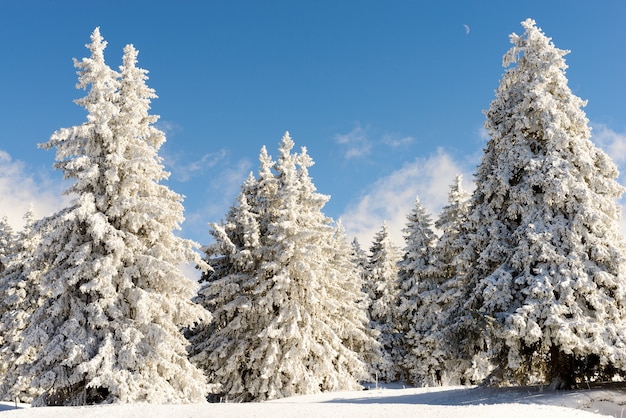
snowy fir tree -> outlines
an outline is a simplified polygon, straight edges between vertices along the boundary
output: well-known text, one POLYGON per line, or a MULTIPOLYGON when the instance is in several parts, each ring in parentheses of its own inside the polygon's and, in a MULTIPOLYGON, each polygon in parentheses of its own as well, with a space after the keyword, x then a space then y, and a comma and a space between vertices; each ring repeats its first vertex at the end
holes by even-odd
POLYGON ((360 247, 356 238, 350 243, 347 240, 344 227, 340 220, 337 224, 333 238, 334 244, 331 244, 336 250, 333 263, 338 273, 338 277, 345 278, 344 291, 353 294, 350 298, 359 309, 354 310, 350 304, 345 312, 355 316, 350 321, 365 324, 364 331, 370 338, 363 338, 362 334, 363 328, 341 330, 348 336, 342 339, 345 345, 353 351, 357 352, 368 368, 368 376, 374 376, 376 370, 371 366, 380 362, 383 355, 382 347, 377 340, 377 333, 369 326, 370 322, 368 311, 371 303, 365 289, 365 270, 367 263, 367 256, 360 247))
MULTIPOLYGON (((7 285, 6 272, 10 260, 15 257, 17 250, 16 236, 6 217, 0 218, 0 290, 5 290, 1 293, 3 296, 0 300, 0 318, 1 320, 5 313, 9 308, 9 304, 6 299, 6 291, 7 285)), ((4 376, 8 363, 1 361, 0 364, 0 379, 4 376)), ((0 347, 4 347, 6 343, 7 339, 4 333, 0 331, 0 347)), ((0 322, 0 329, 1 329, 3 322, 0 322)), ((0 353, 4 350, 0 349, 0 353)))
MULTIPOLYGON (((616 181, 618 172, 614 163, 590 141, 590 130, 582 107, 586 104, 567 87, 565 56, 569 51, 557 49, 532 20, 522 22, 525 31, 521 36, 511 35, 512 48, 504 55, 503 65, 507 67, 486 116, 486 127, 490 136, 482 162, 476 172, 476 189, 472 197, 467 226, 471 238, 462 257, 467 270, 467 293, 461 296, 465 311, 457 316, 457 337, 468 358, 478 355, 490 358, 494 369, 489 378, 493 382, 527 383, 535 381, 550 381, 555 388, 569 387, 583 380, 610 378, 626 369, 626 283, 624 273, 625 244, 618 227, 620 215, 616 202, 624 190, 616 181)), ((481 376, 486 370, 476 370, 481 376)))
POLYGON ((376 343, 376 347, 366 358, 366 363, 368 367, 368 373, 373 377, 378 377, 380 368, 384 361, 384 357, 383 348, 378 341, 381 332, 371 326, 370 309, 372 302, 367 286, 367 277, 369 269, 369 256, 362 248, 356 236, 351 243, 351 262, 356 268, 361 290, 359 304, 366 313, 368 324, 366 331, 376 343))
POLYGON ((39 241, 39 233, 35 234, 35 224, 33 212, 29 211, 24 217, 25 227, 18 235, 15 244, 13 254, 8 260, 7 267, 0 275, 0 292, 3 296, 0 301, 0 399, 9 400, 19 400, 23 402, 29 402, 40 392, 35 388, 30 387, 30 381, 23 371, 33 359, 34 347, 22 345, 23 333, 31 320, 31 316, 43 303, 45 296, 41 290, 39 280, 39 276, 36 271, 31 271, 31 259, 39 241))
MULTIPOLYGON (((193 362, 206 371, 213 388, 210 400, 221 401, 220 391, 225 390, 218 383, 231 380, 231 384, 244 386, 242 382, 235 383, 234 379, 240 378, 239 365, 228 361, 227 355, 237 352, 239 342, 248 337, 246 323, 257 320, 247 314, 253 313, 249 304, 254 290, 258 285, 257 273, 261 262, 261 232, 259 228, 258 215, 248 203, 245 190, 238 196, 237 202, 229 211, 224 222, 211 224, 210 232, 215 242, 205 247, 206 260, 212 268, 201 277, 201 287, 195 301, 205 307, 212 315, 212 321, 202 324, 189 333, 191 358, 193 362)), ((242 189, 253 184, 255 179, 249 178, 242 189)))
POLYGON ((358 304, 358 281, 356 268, 350 262, 349 245, 337 245, 343 238, 321 210, 329 198, 316 192, 308 173, 312 162, 305 149, 298 153, 291 153, 294 143, 287 133, 280 142, 278 160, 274 162, 263 147, 260 157, 261 164, 257 178, 248 178, 242 189, 242 194, 221 225, 211 225, 215 243, 207 247, 207 262, 214 267, 200 292, 199 300, 214 313, 214 324, 203 325, 211 330, 205 333, 201 327, 191 336, 193 360, 206 370, 211 383, 218 385, 215 391, 223 399, 230 401, 266 400, 295 395, 360 388, 359 380, 367 378, 362 350, 375 344, 366 332, 367 318, 358 304))
POLYGON ((14 253, 16 241, 16 237, 12 227, 10 226, 6 217, 0 218, 0 275, 5 270, 9 259, 14 253))
POLYGON ((435 267, 434 252, 436 237, 432 229, 432 221, 430 217, 417 197, 412 212, 407 217, 408 222, 403 230, 405 242, 404 253, 402 258, 398 265, 398 295, 397 326, 400 333, 400 344, 398 348, 400 356, 400 368, 403 374, 402 379, 413 384, 423 384, 421 370, 427 360, 423 358, 425 347, 424 340, 433 321, 439 320, 432 306, 428 302, 439 293, 435 267))
MULTIPOLYGON (((369 309, 371 305, 371 301, 367 287, 367 277, 369 266, 369 258, 367 253, 362 248, 357 238, 355 237, 350 244, 350 255, 351 265, 356 268, 358 280, 360 287, 360 291, 359 295, 361 299, 359 303, 362 309, 366 312, 369 324, 369 309)), ((340 220, 338 226, 343 230, 343 227, 340 220)), ((367 326, 370 332, 374 331, 371 327, 367 326)))
POLYGON ((180 330, 206 318, 205 309, 190 302, 197 290, 197 284, 183 275, 180 265, 191 262, 201 263, 193 242, 175 236, 183 220, 182 197, 159 183, 167 178, 157 151, 165 140, 164 134, 153 126, 158 118, 149 114, 150 102, 156 95, 146 84, 146 71, 136 67, 137 51, 130 45, 124 49, 123 63, 118 73, 106 65, 103 54, 106 43, 96 28, 88 45, 92 55, 74 63, 79 70, 78 88, 88 89, 88 94, 76 102, 87 110, 87 121, 81 125, 58 130, 42 148, 56 148, 56 168, 74 182, 66 192, 75 196, 73 205, 37 223, 41 238, 31 261, 31 268, 40 276, 41 286, 47 297, 42 306, 35 311, 24 333, 24 344, 37 350, 24 373, 41 393, 33 402, 37 405, 58 405, 124 402, 156 402, 175 403, 204 401, 208 388, 205 377, 187 358, 186 340, 180 330))
POLYGON ((370 326, 375 330, 382 350, 382 358, 378 364, 373 365, 378 379, 390 382, 401 378, 401 371, 400 364, 403 353, 400 349, 400 328, 398 322, 398 263, 401 258, 399 249, 393 244, 389 235, 387 223, 385 222, 375 236, 371 248, 365 286, 366 291, 371 301, 369 309, 370 326))
POLYGON ((462 253, 465 246, 465 240, 462 236, 463 227, 466 222, 469 204, 470 194, 464 190, 462 183, 462 175, 457 175, 451 186, 448 195, 448 203, 442 210, 438 218, 435 222, 435 227, 441 234, 436 245, 438 276, 444 281, 455 277, 460 267, 455 264, 455 260, 462 253))
POLYGON ((361 246, 356 236, 351 243, 352 250, 351 251, 351 256, 353 264, 355 264, 358 272, 362 278, 363 288, 365 288, 365 275, 367 270, 368 262, 369 264, 368 256, 361 246))
POLYGON ((419 335, 412 349, 413 361, 410 377, 414 384, 426 386, 441 385, 456 385, 473 380, 460 372, 471 367, 460 358, 459 346, 451 340, 450 334, 454 334, 456 314, 462 308, 463 300, 461 296, 466 288, 466 283, 463 265, 459 264, 459 257, 466 247, 467 237, 464 227, 467 217, 469 194, 462 188, 462 176, 457 175, 448 193, 448 203, 442 210, 434 225, 441 234, 434 244, 429 273, 426 278, 427 285, 421 285, 418 298, 419 309, 414 326, 419 335))

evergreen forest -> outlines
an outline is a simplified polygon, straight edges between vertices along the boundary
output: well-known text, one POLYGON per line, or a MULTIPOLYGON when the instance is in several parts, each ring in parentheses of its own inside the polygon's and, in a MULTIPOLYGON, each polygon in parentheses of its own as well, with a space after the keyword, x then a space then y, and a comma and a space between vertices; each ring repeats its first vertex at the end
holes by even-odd
POLYGON ((78 71, 78 87, 87 94, 76 102, 88 112, 83 124, 57 130, 40 147, 56 151, 55 167, 69 183, 70 206, 39 220, 29 211, 23 230, 13 231, 5 217, 0 225, 0 399, 30 402, 36 406, 147 402, 154 403, 249 402, 330 391, 359 390, 365 382, 399 382, 415 386, 478 385, 508 386, 544 384, 554 389, 571 389, 586 383, 626 378, 626 242, 619 231, 621 187, 615 163, 593 143, 582 99, 571 93, 566 76, 565 50, 558 49, 531 18, 522 22, 523 34, 510 36, 511 47, 502 59, 505 70, 484 119, 489 138, 474 176, 475 190, 464 191, 460 175, 449 186, 448 203, 437 216, 426 211, 418 195, 406 218, 403 247, 395 245, 384 222, 370 244, 349 237, 341 222, 323 214, 330 197, 318 192, 308 171, 314 163, 305 146, 298 148, 288 132, 281 137, 274 158, 265 146, 260 150, 257 170, 249 174, 222 220, 207 220, 212 241, 201 245, 178 235, 184 217, 183 197, 165 185, 168 176, 159 150, 166 140, 149 108, 157 93, 147 85, 147 71, 137 66, 138 51, 131 45, 124 47, 122 65, 115 70, 104 62, 105 41, 97 27, 92 34, 87 57, 73 62, 78 71), (186 276, 180 266, 192 263, 202 272, 199 283, 186 276))

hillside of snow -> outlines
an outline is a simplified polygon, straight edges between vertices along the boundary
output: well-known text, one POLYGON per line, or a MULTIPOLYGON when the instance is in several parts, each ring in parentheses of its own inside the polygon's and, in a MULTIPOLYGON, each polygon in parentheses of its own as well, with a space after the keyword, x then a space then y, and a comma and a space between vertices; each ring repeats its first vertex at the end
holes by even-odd
POLYGON ((231 403, 178 405, 122 404, 82 407, 57 407, 31 408, 22 404, 0 403, 0 418, 29 418, 33 417, 62 418, 88 417, 93 418, 120 416, 137 418, 196 417, 250 417, 267 418, 294 417, 302 418, 335 416, 365 418, 406 417, 425 416, 438 418, 455 417, 472 418, 499 417, 568 418, 608 416, 622 418, 626 409, 626 384, 612 384, 579 390, 554 392, 540 387, 495 388, 458 387, 420 388, 383 387, 357 392, 342 392, 286 398, 262 403, 231 403))

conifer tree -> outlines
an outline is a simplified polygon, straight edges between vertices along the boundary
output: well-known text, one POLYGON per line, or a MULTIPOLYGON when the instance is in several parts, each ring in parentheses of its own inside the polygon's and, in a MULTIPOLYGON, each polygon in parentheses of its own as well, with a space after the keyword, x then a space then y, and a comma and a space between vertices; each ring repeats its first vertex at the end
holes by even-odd
POLYGON ((401 257, 399 249, 393 244, 389 235, 386 221, 374 238, 370 253, 368 269, 366 276, 366 290, 371 301, 369 313, 371 327, 376 331, 382 352, 382 357, 380 362, 374 366, 378 379, 389 382, 394 381, 401 377, 401 370, 399 366, 402 356, 400 349, 400 331, 398 321, 398 263, 401 257))
MULTIPOLYGON (((0 289, 5 291, 1 293, 4 297, 0 298, 0 319, 9 308, 5 297, 7 285, 6 273, 10 260, 15 256, 16 250, 16 237, 12 228, 9 224, 7 217, 0 218, 0 289)), ((0 332, 0 356, 3 351, 3 348, 7 340, 5 333, 0 332)), ((4 362, 0 362, 0 381, 1 381, 5 373, 8 364, 4 362)), ((0 322, 0 331, 2 327, 3 322, 0 322)))
POLYGON ((365 331, 367 319, 357 303, 355 269, 350 264, 346 245, 338 246, 339 236, 331 221, 321 211, 328 198, 316 192, 308 173, 312 162, 305 149, 298 153, 291 153, 294 143, 287 133, 279 145, 280 156, 277 161, 271 160, 264 146, 261 152, 258 179, 247 179, 237 204, 232 208, 224 223, 212 226, 215 243, 207 248, 207 263, 218 266, 208 277, 200 293, 204 306, 212 310, 216 321, 211 332, 200 336, 202 330, 191 336, 193 359, 205 369, 219 396, 230 401, 264 400, 323 391, 355 389, 359 387, 358 381, 367 377, 361 351, 371 343, 365 331))
MULTIPOLYGON (((461 175, 457 175, 448 193, 448 203, 442 210, 434 225, 441 233, 435 247, 435 255, 434 274, 437 284, 432 291, 422 297, 423 311, 422 326, 425 331, 419 348, 415 350, 421 353, 421 359, 417 362, 420 369, 418 374, 423 385, 456 385, 475 381, 475 376, 463 373, 471 368, 460 352, 461 347, 454 338, 457 315, 463 308, 463 296, 467 285, 464 265, 460 261, 468 242, 466 226, 470 194, 463 189, 461 175)), ((473 358, 474 363, 484 361, 480 358, 473 358)))
POLYGON ((467 224, 470 240, 462 258, 467 268, 468 293, 462 296, 465 312, 457 317, 457 336, 469 358, 478 354, 492 359, 492 379, 520 383, 549 380, 555 388, 569 387, 583 380, 609 378, 626 370, 626 283, 624 275, 625 244, 618 227, 620 215, 616 202, 624 190, 616 181, 618 174, 615 164, 589 140, 590 130, 582 107, 586 104, 567 87, 565 56, 568 52, 557 48, 529 18, 522 23, 525 33, 510 36, 513 46, 504 56, 503 65, 507 67, 486 116, 486 128, 491 136, 476 175, 476 189, 472 198, 467 224))
POLYGON ((444 281, 449 279, 455 277, 457 271, 460 267, 455 264, 456 258, 462 253, 465 246, 465 240, 462 236, 463 227, 467 219, 467 216, 470 194, 464 190, 462 183, 462 175, 457 175, 454 181, 450 186, 448 197, 448 203, 442 210, 438 218, 435 222, 435 226, 441 233, 436 245, 438 272, 439 277, 444 281))
POLYGON ((367 268, 369 262, 368 257, 366 253, 362 248, 356 236, 351 243, 352 250, 351 253, 351 257, 353 262, 357 267, 357 269, 362 279, 363 287, 365 290, 365 276, 367 268))
POLYGON ((257 274, 261 260, 261 237, 258 221, 258 215, 248 203, 246 196, 256 179, 249 178, 243 187, 236 204, 232 206, 223 222, 210 224, 214 243, 205 247, 206 260, 212 269, 201 277, 201 288, 195 301, 205 307, 212 315, 212 321, 202 324, 190 333, 190 356, 196 365, 205 370, 212 385, 210 400, 217 401, 232 399, 230 392, 244 391, 244 385, 240 371, 241 364, 231 360, 231 356, 245 355, 241 341, 250 338, 248 323, 256 321, 251 304, 254 290, 259 282, 257 274), (229 382, 222 386, 220 382, 229 382), (223 388, 231 386, 230 390, 223 388))
POLYGON ((81 125, 58 130, 42 148, 56 148, 56 168, 73 181, 67 192, 76 196, 72 205, 38 223, 41 240, 31 261, 48 299, 35 312, 24 334, 24 343, 38 351, 26 371, 34 387, 43 392, 33 403, 37 405, 59 405, 122 402, 202 402, 208 392, 205 376, 187 360, 186 341, 180 330, 204 318, 205 310, 191 302, 197 285, 182 274, 180 264, 201 261, 194 251, 195 244, 174 235, 183 220, 182 197, 160 183, 168 177, 157 151, 165 140, 164 134, 153 126, 158 117, 148 114, 154 91, 146 86, 147 72, 136 67, 137 51, 130 45, 124 49, 123 63, 119 73, 109 68, 104 61, 105 42, 96 28, 88 45, 92 55, 74 63, 79 70, 78 88, 88 89, 88 95, 76 102, 87 110, 87 121, 81 125))
POLYGON ((431 218, 417 197, 414 208, 407 217, 408 221, 403 231, 405 242, 404 255, 399 263, 398 282, 398 302, 397 321, 400 334, 401 366, 405 380, 411 383, 422 383, 420 369, 424 364, 423 358, 424 349, 423 340, 430 328, 434 306, 429 306, 427 302, 437 295, 438 285, 435 268, 434 251, 436 237, 432 229, 431 218))
POLYGON ((24 229, 20 231, 15 242, 13 254, 8 260, 6 268, 0 275, 0 292, 3 296, 0 301, 0 399, 25 402, 29 402, 41 392, 34 388, 30 387, 30 381, 23 371, 27 365, 33 358, 34 348, 22 344, 24 331, 31 320, 32 314, 42 305, 45 298, 41 290, 38 273, 31 268, 31 260, 39 241, 39 234, 35 234, 35 223, 33 211, 29 211, 24 217, 25 223, 24 229))
POLYGON ((13 255, 15 248, 15 242, 16 238, 13 230, 11 226, 10 226, 6 217, 0 218, 0 275, 5 270, 8 263, 9 258, 13 255))
POLYGON ((360 298, 359 305, 366 315, 367 319, 367 324, 366 331, 371 338, 376 344, 373 350, 366 358, 366 363, 368 367, 368 374, 373 377, 378 377, 381 365, 389 363, 384 360, 383 348, 379 341, 380 331, 371 326, 372 322, 370 316, 370 310, 372 302, 368 289, 368 283, 369 259, 368 255, 362 248, 356 236, 351 243, 350 257, 353 266, 356 266, 356 271, 360 288, 360 298))
MULTIPOLYGON (((417 234, 406 234, 407 242, 429 242, 430 246, 422 247, 422 252, 414 253, 413 259, 405 256, 405 260, 417 259, 421 263, 413 270, 413 274, 420 279, 412 292, 415 302, 415 306, 410 305, 415 311, 409 338, 412 344, 406 363, 411 383, 421 386, 446 385, 456 385, 466 382, 466 377, 458 372, 463 369, 459 361, 457 348, 450 340, 451 329, 448 328, 451 317, 454 323, 455 315, 463 301, 459 295, 465 290, 464 271, 463 266, 458 265, 458 258, 464 249, 466 240, 463 227, 466 220, 469 194, 462 189, 462 178, 459 174, 451 186, 448 196, 448 205, 444 207, 434 226, 442 233, 438 239, 430 238, 431 218, 418 206, 409 218, 406 233, 417 230, 417 234)), ((402 261, 401 266, 401 277, 406 274, 407 261, 402 261)), ((409 250, 412 246, 407 246, 407 255, 409 250)))
POLYGON ((339 277, 343 277, 343 288, 347 304, 346 315, 352 315, 350 322, 364 325, 357 328, 344 328, 340 324, 337 333, 347 335, 341 339, 349 349, 359 354, 359 358, 363 360, 367 368, 367 376, 372 376, 375 372, 372 365, 380 363, 382 356, 382 347, 377 341, 377 334, 370 326, 368 311, 371 302, 365 290, 365 265, 361 265, 360 261, 367 263, 367 257, 360 247, 356 238, 350 243, 347 240, 343 224, 338 220, 335 230, 332 247, 335 248, 335 256, 331 262, 339 277), (365 258, 355 262, 355 255, 360 253, 365 258), (364 338, 363 331, 368 336, 364 338))

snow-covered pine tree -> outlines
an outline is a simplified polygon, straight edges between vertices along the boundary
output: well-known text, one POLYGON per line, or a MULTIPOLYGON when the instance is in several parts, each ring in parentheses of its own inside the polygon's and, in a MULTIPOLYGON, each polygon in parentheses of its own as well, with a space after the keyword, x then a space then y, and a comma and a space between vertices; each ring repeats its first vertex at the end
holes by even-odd
MULTIPOLYGON (((357 353, 366 365, 369 377, 374 376, 375 371, 371 366, 380 363, 382 356, 382 346, 378 343, 376 333, 370 326, 370 321, 368 313, 369 306, 371 302, 365 290, 365 271, 359 262, 355 262, 355 251, 359 251, 360 247, 356 238, 349 244, 342 222, 338 220, 333 237, 334 241, 331 247, 335 248, 335 257, 331 262, 337 272, 337 277, 344 280, 339 280, 345 294, 343 298, 346 302, 345 315, 352 315, 348 322, 363 324, 357 328, 346 328, 342 323, 336 332, 340 335, 345 334, 342 340, 349 349, 357 353)), ((364 260, 367 264, 367 256, 363 251, 364 260)))
POLYGON ((486 128, 491 136, 476 175, 476 189, 472 197, 468 226, 471 237, 465 256, 469 287, 465 314, 476 319, 470 327, 460 327, 469 356, 479 352, 490 357, 497 368, 492 377, 520 383, 536 380, 551 381, 554 387, 569 387, 583 380, 609 378, 626 370, 626 281, 624 266, 626 248, 618 226, 620 213, 615 201, 624 190, 616 181, 618 174, 615 164, 590 141, 590 130, 582 107, 586 104, 569 90, 565 73, 564 50, 557 49, 532 20, 522 22, 525 31, 521 36, 511 35, 512 48, 504 55, 503 65, 507 67, 486 116, 486 128))
MULTIPOLYGON (((432 241, 428 259, 429 264, 417 269, 415 274, 422 279, 415 297, 418 304, 416 308, 413 333, 414 334, 409 366, 409 377, 413 384, 424 386, 459 384, 465 381, 465 376, 458 374, 464 368, 459 366, 458 347, 449 342, 450 329, 447 327, 450 317, 455 315, 463 301, 459 296, 465 287, 462 265, 458 266, 457 258, 465 248, 466 239, 463 233, 463 226, 466 220, 469 194, 463 190, 461 176, 457 175, 448 195, 448 204, 443 209, 434 225, 441 233, 440 237, 432 241)), ((430 218, 427 225, 431 227, 430 218)))
POLYGON ((241 213, 249 212, 259 232, 259 246, 250 249, 251 271, 245 271, 243 282, 236 276, 242 271, 235 265, 216 269, 201 291, 206 306, 211 307, 218 322, 198 351, 198 342, 193 335, 194 354, 203 349, 209 353, 195 355, 194 359, 200 359, 212 383, 219 384, 219 392, 223 398, 232 401, 264 400, 323 391, 357 389, 358 381, 367 377, 361 355, 353 350, 373 344, 365 331, 366 318, 355 299, 354 288, 356 269, 349 273, 343 260, 349 260, 349 254, 338 254, 349 247, 337 247, 337 235, 331 221, 321 211, 328 198, 316 192, 307 170, 312 163, 305 150, 298 154, 292 153, 294 143, 287 133, 280 142, 280 158, 274 163, 263 148, 260 158, 261 164, 257 181, 247 180, 242 189, 250 208, 242 209, 243 199, 239 201, 222 227, 213 226, 216 243, 208 248, 207 263, 223 259, 226 266, 243 256, 244 245, 236 231, 243 231, 241 213))
POLYGON ((408 222, 403 230, 405 242, 404 254, 398 265, 398 296, 397 325, 400 336, 400 345, 398 349, 401 356, 400 368, 402 372, 404 381, 414 384, 424 384, 421 370, 424 366, 424 352, 427 347, 423 342, 431 327, 433 320, 438 321, 435 306, 430 306, 429 301, 437 297, 439 283, 435 275, 434 262, 434 250, 436 237, 432 229, 432 222, 430 216, 416 197, 414 209, 407 216, 408 222))
POLYGON ((336 229, 322 211, 329 197, 317 193, 307 169, 314 164, 303 146, 299 154, 292 153, 294 143, 287 132, 279 145, 279 157, 275 165, 276 176, 279 185, 276 195, 276 218, 269 224, 265 252, 271 256, 265 259, 260 270, 266 278, 259 289, 264 296, 261 302, 271 315, 268 326, 261 334, 265 338, 250 356, 261 378, 258 385, 264 393, 286 396, 302 393, 316 393, 320 391, 349 390, 360 388, 359 381, 368 378, 365 365, 360 355, 364 348, 372 345, 366 332, 366 316, 359 306, 355 279, 356 269, 349 270, 345 261, 349 260, 349 246, 337 246, 336 229), (267 381, 263 376, 273 372, 267 381), (358 348, 359 354, 351 349, 358 348))
MULTIPOLYGON (((2 217, 0 220, 0 290, 5 290, 1 293, 3 296, 0 300, 0 319, 3 317, 5 312, 10 309, 5 296, 6 294, 7 282, 5 270, 7 270, 9 262, 15 255, 16 251, 16 236, 11 226, 9 225, 7 217, 2 217)), ((7 341, 7 336, 2 332, 0 333, 0 356, 7 341)), ((0 362, 0 380, 2 380, 8 365, 6 362, 0 362)), ((0 331, 2 327, 2 322, 0 322, 0 331)))
POLYGON ((369 259, 368 255, 362 248, 356 236, 351 243, 350 257, 352 265, 356 266, 356 269, 360 285, 360 295, 362 299, 359 304, 366 314, 367 320, 366 332, 370 335, 372 339, 376 344, 374 351, 370 353, 366 359, 366 363, 368 367, 368 374, 373 377, 377 377, 379 373, 379 366, 382 364, 384 355, 383 354, 382 347, 378 341, 379 331, 371 326, 370 309, 372 302, 367 287, 367 277, 369 266, 369 259))
POLYGON ((40 393, 38 389, 30 387, 30 381, 23 371, 32 360, 35 351, 33 347, 22 346, 23 332, 29 323, 33 312, 42 305, 45 297, 40 288, 39 275, 31 269, 31 260, 39 241, 39 234, 34 233, 34 213, 30 211, 24 215, 25 225, 23 230, 19 232, 13 254, 8 260, 5 271, 0 274, 0 292, 3 296, 0 301, 0 399, 7 400, 19 400, 23 402, 29 402, 40 393))
POLYGON ((10 226, 6 217, 2 217, 4 218, 0 218, 0 276, 5 269, 8 263, 8 259, 13 255, 15 247, 15 242, 16 238, 12 227, 10 226))
MULTIPOLYGON (((351 253, 352 262, 357 266, 357 269, 361 277, 361 280, 363 284, 363 289, 365 289, 365 275, 367 270, 368 262, 369 264, 368 256, 361 246, 356 236, 351 243, 352 248, 351 253)), ((367 305, 369 307, 369 301, 367 305)))
POLYGON ((454 181, 451 185, 448 195, 448 203, 442 210, 438 218, 435 222, 436 229, 440 231, 441 235, 437 241, 436 250, 438 266, 440 279, 446 280, 455 277, 457 271, 460 267, 455 265, 455 261, 459 254, 461 254, 465 246, 464 239, 461 235, 467 217, 470 195, 463 187, 462 183, 463 179, 461 175, 457 175, 454 181))
POLYGON ((250 338, 248 322, 257 322, 251 305, 254 290, 258 285, 259 280, 257 273, 262 259, 261 238, 258 220, 259 216, 248 203, 246 196, 254 186, 256 179, 248 178, 245 183, 235 205, 231 207, 224 221, 219 224, 215 223, 210 224, 213 243, 205 247, 206 260, 212 269, 201 277, 201 288, 195 301, 203 306, 212 314, 213 320, 200 325, 190 332, 190 355, 193 362, 199 367, 205 370, 212 385, 213 392, 210 396, 210 400, 215 401, 227 400, 228 392, 239 392, 244 390, 241 372, 242 364, 230 360, 232 356, 246 356, 240 341, 250 338))
POLYGON ((369 308, 370 326, 377 332, 382 351, 382 356, 379 364, 373 365, 378 379, 389 382, 394 381, 401 377, 401 369, 399 365, 403 354, 399 351, 400 341, 399 327, 397 314, 398 302, 398 263, 401 258, 400 251, 393 243, 390 238, 387 224, 385 221, 380 230, 376 233, 371 247, 365 287, 371 303, 369 308))
POLYGON ((415 350, 421 357, 417 363, 418 370, 416 374, 421 378, 421 383, 427 385, 456 385, 474 380, 472 376, 467 376, 462 372, 470 368, 459 352, 460 347, 450 339, 450 334, 454 334, 455 327, 448 327, 455 323, 458 311, 462 309, 464 301, 461 297, 467 286, 464 266, 458 261, 466 246, 468 238, 465 227, 467 217, 470 194, 463 189, 461 175, 457 175, 450 188, 447 205, 443 208, 434 226, 442 233, 435 244, 434 270, 433 277, 436 278, 437 284, 433 291, 422 297, 422 309, 424 313, 421 319, 422 329, 426 330, 421 341, 422 346, 415 350))
POLYGON ((103 53, 106 43, 96 28, 88 45, 92 55, 74 64, 79 70, 78 88, 89 89, 87 96, 76 101, 87 110, 87 121, 79 126, 58 130, 42 148, 56 148, 56 168, 62 170, 65 177, 74 181, 67 192, 77 196, 71 206, 37 223, 42 236, 31 263, 41 276, 42 289, 50 294, 43 306, 36 311, 24 335, 24 344, 36 348, 37 354, 26 370, 33 386, 43 392, 33 403, 37 405, 58 405, 118 402, 202 402, 208 392, 206 377, 187 360, 186 341, 180 330, 206 317, 206 311, 190 301, 197 291, 196 283, 183 275, 180 265, 192 261, 203 263, 194 250, 195 244, 174 235, 183 220, 182 197, 159 183, 168 177, 157 151, 165 140, 164 134, 153 126, 158 117, 148 114, 154 91, 146 86, 146 71, 136 67, 137 51, 130 45, 124 49, 123 64, 118 74, 106 65, 103 53))

